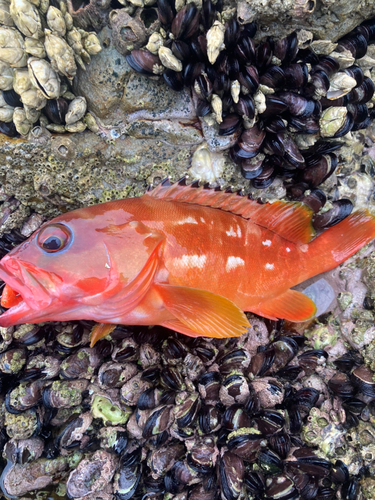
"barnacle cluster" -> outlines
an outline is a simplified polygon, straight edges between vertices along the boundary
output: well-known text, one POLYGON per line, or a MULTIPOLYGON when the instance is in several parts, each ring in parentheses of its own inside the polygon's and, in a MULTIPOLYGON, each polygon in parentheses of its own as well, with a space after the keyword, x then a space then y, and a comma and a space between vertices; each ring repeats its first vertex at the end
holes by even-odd
MULTIPOLYGON (((223 340, 186 337, 161 327, 117 327, 110 336, 89 347, 90 322, 25 325, 0 329, 0 444, 3 460, 0 487, 5 498, 42 498, 53 490, 55 497, 85 499, 98 498, 124 500, 136 499, 191 498, 195 500, 236 500, 244 497, 256 500, 360 499, 361 481, 374 474, 375 459, 370 438, 365 452, 356 445, 369 434, 375 413, 375 386, 372 370, 357 350, 339 350, 328 360, 328 351, 308 345, 304 336, 280 322, 264 321, 252 316, 252 329, 242 337, 223 340)), ((312 327, 311 336, 317 339, 329 338, 328 348, 335 344, 335 325, 312 327)), ((13 233, 1 239, 1 253, 23 238, 13 233)))
POLYGON ((83 132, 90 120, 83 121, 86 114, 86 101, 84 97, 76 97, 70 90, 72 80, 77 72, 77 64, 83 68, 90 62, 90 58, 102 49, 95 32, 88 32, 73 25, 73 20, 64 1, 49 2, 48 0, 10 0, 2 0, 0 6, 0 88, 2 92, 0 98, 0 132, 12 137, 18 134, 27 136, 36 123, 54 132, 83 132))
POLYGON ((280 41, 269 38, 256 45, 254 38, 257 29, 255 23, 240 25, 236 18, 235 9, 223 11, 221 1, 204 0, 200 9, 195 3, 177 4, 170 0, 158 0, 158 15, 162 27, 151 35, 144 48, 134 50, 126 57, 129 64, 135 71, 151 77, 161 75, 172 89, 179 91, 186 87, 191 90, 203 128, 214 127, 220 136, 227 136, 231 159, 240 165, 242 174, 256 188, 267 188, 277 176, 281 176, 292 197, 302 196, 306 190, 315 188, 333 173, 337 165, 337 157, 333 152, 339 145, 325 139, 344 137, 348 132, 366 128, 372 121, 372 100, 375 88, 369 72, 365 72, 356 64, 366 53, 368 44, 374 41, 375 20, 366 21, 330 47, 330 53, 318 56, 295 31, 280 41))

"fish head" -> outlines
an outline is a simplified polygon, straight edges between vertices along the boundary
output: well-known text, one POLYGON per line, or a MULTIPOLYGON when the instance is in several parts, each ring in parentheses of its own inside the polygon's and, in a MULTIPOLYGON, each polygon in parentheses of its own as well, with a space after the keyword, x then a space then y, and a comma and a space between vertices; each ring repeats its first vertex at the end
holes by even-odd
POLYGON ((0 277, 6 284, 6 289, 11 291, 17 300, 11 301, 10 308, 0 316, 0 326, 7 326, 24 323, 34 323, 48 321, 62 321, 76 319, 98 319, 92 312, 102 306, 103 302, 131 283, 144 266, 158 239, 143 224, 133 220, 121 220, 120 224, 108 215, 78 216, 82 211, 78 210, 68 214, 60 216, 45 224, 27 240, 7 254, 0 262, 0 277))

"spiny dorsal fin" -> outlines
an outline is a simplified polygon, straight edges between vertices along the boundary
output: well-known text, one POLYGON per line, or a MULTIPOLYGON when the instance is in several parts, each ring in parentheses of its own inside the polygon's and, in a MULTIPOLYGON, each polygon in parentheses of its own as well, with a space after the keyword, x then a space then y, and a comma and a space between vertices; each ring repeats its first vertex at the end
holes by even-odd
POLYGON ((296 202, 276 201, 272 203, 261 204, 244 196, 229 192, 212 189, 208 189, 203 186, 196 187, 196 183, 186 186, 183 179, 171 185, 166 185, 163 181, 155 189, 146 193, 147 196, 164 200, 195 204, 223 210, 247 219, 258 225, 266 228, 288 240, 298 244, 305 244, 312 240, 315 234, 312 224, 313 211, 302 203, 296 202))

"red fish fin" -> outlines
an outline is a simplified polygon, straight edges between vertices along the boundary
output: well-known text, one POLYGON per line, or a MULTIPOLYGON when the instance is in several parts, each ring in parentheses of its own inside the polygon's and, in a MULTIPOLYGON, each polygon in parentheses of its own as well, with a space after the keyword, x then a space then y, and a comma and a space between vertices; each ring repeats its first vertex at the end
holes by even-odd
POLYGON ((317 274, 333 269, 353 255, 365 245, 375 238, 375 217, 366 210, 361 210, 353 213, 336 225, 328 229, 309 244, 306 254, 307 261, 305 273, 301 275, 301 282, 317 274))
POLYGON ((96 343, 98 341, 112 332, 116 327, 116 325, 112 324, 99 323, 95 324, 91 332, 90 337, 90 347, 93 347, 96 343))
POLYGON ((174 320, 165 321, 160 325, 170 329, 178 332, 191 337, 198 337, 201 335, 197 333, 190 329, 180 321, 177 319, 172 319, 174 320))
POLYGON ((178 182, 168 186, 160 184, 153 190, 146 193, 145 196, 150 196, 159 199, 195 204, 220 209, 240 216, 251 221, 256 224, 266 228, 288 240, 295 243, 308 243, 316 235, 312 225, 312 219, 313 213, 311 209, 302 203, 294 202, 277 201, 271 204, 267 203, 261 204, 244 196, 241 196, 236 193, 229 193, 212 189, 206 189, 203 187, 194 187, 182 185, 178 182))
POLYGON ((219 338, 234 337, 240 336, 246 332, 246 328, 250 326, 244 313, 232 302, 224 297, 204 290, 170 285, 154 285, 163 300, 165 308, 170 312, 190 330, 196 334, 203 336, 219 338))
POLYGON ((272 299, 262 303, 260 305, 256 310, 252 309, 253 312, 269 319, 285 319, 294 322, 299 322, 307 320, 313 317, 316 312, 316 307, 313 301, 308 297, 302 293, 294 290, 289 290, 284 293, 272 299))

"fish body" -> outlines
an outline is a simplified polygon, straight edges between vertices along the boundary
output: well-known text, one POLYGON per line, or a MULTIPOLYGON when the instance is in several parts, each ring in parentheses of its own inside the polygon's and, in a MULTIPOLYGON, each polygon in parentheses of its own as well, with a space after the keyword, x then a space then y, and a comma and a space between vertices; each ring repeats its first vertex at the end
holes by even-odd
POLYGON ((375 218, 366 211, 357 212, 315 238, 311 222, 312 213, 308 207, 297 203, 278 202, 264 205, 235 194, 176 184, 169 186, 161 186, 141 197, 115 201, 76 210, 58 217, 42 226, 34 235, 3 258, 0 263, 0 278, 7 282, 1 305, 10 307, 0 318, 0 325, 86 319, 108 324, 162 325, 192 336, 228 337, 241 335, 249 324, 243 311, 250 311, 268 318, 283 318, 293 321, 301 321, 313 317, 316 311, 314 303, 306 296, 289 288, 319 273, 334 268, 375 237, 375 218))

